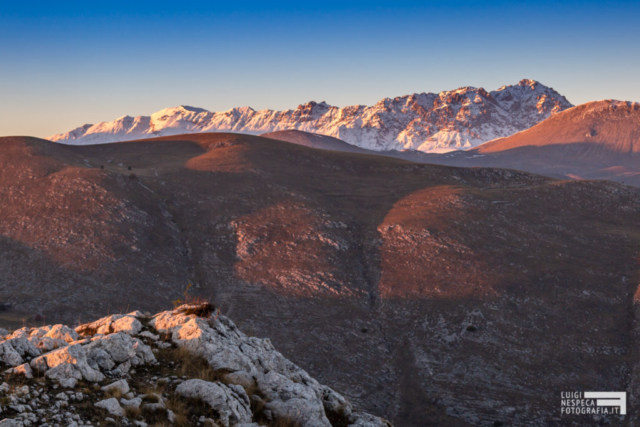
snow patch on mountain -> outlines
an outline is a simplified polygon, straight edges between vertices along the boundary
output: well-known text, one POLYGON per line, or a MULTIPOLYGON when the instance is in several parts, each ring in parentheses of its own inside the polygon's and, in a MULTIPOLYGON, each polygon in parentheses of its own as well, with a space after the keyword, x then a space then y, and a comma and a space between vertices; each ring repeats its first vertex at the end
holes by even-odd
POLYGON ((489 93, 482 88, 466 87, 438 93, 423 93, 384 99, 372 106, 357 105, 340 108, 321 102, 310 102, 288 111, 264 110, 257 111, 249 107, 236 108, 221 112, 211 112, 204 109, 184 106, 163 109, 149 116, 130 117, 124 116, 113 121, 84 126, 47 138, 60 143, 79 145, 105 143, 188 133, 209 132, 234 132, 256 134, 284 130, 298 130, 336 137, 356 146, 376 151, 397 150, 416 150, 426 152, 438 152, 469 149, 496 138, 504 137, 531 127, 552 115, 573 106, 565 97, 554 90, 534 80, 522 80, 517 85, 505 86, 489 93))

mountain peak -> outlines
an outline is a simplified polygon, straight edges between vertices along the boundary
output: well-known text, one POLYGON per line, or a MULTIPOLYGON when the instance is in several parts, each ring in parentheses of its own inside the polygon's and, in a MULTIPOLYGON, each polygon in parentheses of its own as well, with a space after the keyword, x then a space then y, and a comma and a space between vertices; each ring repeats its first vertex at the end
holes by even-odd
POLYGON ((520 86, 535 86, 540 84, 541 83, 537 81, 532 79, 523 79, 518 82, 519 87, 520 86))

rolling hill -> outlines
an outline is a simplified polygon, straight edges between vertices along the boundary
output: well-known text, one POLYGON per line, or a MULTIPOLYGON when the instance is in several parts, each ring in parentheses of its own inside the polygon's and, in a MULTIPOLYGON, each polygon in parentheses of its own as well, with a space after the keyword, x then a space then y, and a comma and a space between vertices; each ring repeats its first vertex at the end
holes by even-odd
POLYGON ((324 150, 348 152, 368 154, 379 154, 376 151, 363 149, 359 147, 350 144, 342 140, 330 136, 307 132, 296 130, 284 130, 261 134, 260 136, 271 139, 288 142, 298 145, 324 150))
POLYGON ((435 163, 465 166, 482 166, 505 167, 553 176, 589 179, 607 179, 640 186, 640 104, 636 103, 607 100, 583 104, 564 111, 529 129, 505 138, 496 139, 464 153, 454 153, 434 157, 429 160, 435 163))
POLYGON ((249 335, 269 337, 285 356, 368 412, 386 417, 399 425, 583 425, 583 418, 560 418, 558 390, 628 390, 634 406, 638 380, 638 319, 634 303, 639 279, 638 257, 640 245, 640 189, 603 181, 563 181, 511 170, 439 166, 359 153, 319 150, 262 137, 237 134, 201 133, 102 145, 71 146, 33 138, 0 138, 0 289, 3 303, 0 318, 5 326, 19 326, 21 318, 50 323, 95 319, 98 315, 130 311, 127 307, 153 311, 169 308, 191 282, 194 294, 207 297, 249 335))

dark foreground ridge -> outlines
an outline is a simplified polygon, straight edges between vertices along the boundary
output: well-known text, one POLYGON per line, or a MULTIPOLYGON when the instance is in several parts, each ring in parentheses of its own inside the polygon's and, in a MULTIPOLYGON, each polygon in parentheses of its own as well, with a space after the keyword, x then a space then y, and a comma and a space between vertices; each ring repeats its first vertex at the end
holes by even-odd
POLYGON ((336 427, 392 427, 390 423, 378 417, 356 411, 344 397, 313 379, 302 369, 277 352, 269 340, 250 337, 241 332, 230 319, 213 310, 210 304, 188 304, 152 316, 137 311, 122 315, 112 315, 72 329, 62 324, 19 329, 11 333, 0 330, 0 364, 5 366, 4 381, 0 386, 2 419, 0 426, 82 426, 89 425, 253 427, 263 426, 336 427))

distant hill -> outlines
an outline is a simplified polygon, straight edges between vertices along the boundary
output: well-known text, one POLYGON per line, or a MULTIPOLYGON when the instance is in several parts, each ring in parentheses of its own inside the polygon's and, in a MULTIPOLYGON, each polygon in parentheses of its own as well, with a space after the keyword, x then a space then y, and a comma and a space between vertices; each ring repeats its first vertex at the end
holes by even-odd
POLYGON ((33 138, 0 137, 0 322, 18 328, 25 317, 31 324, 70 322, 139 309, 155 312, 172 306, 190 282, 192 294, 207 297, 249 335, 269 338, 287 358, 347 397, 356 407, 393 420, 398 426, 523 425, 537 419, 546 425, 561 425, 557 390, 629 390, 631 400, 640 386, 636 354, 638 323, 633 300, 640 278, 637 262, 640 243, 640 190, 606 181, 561 181, 523 172, 486 168, 463 168, 423 164, 359 153, 319 150, 252 135, 203 133, 102 145, 71 146, 33 138))
POLYGON ((420 93, 383 99, 372 106, 357 105, 340 108, 321 102, 310 102, 286 111, 264 110, 256 111, 249 107, 236 108, 220 112, 212 112, 199 108, 184 106, 163 109, 149 116, 123 116, 110 122, 84 125, 70 131, 48 137, 53 141, 75 145, 96 144, 189 133, 214 132, 234 132, 256 134, 285 130, 298 130, 335 137, 355 146, 373 151, 412 150, 427 152, 440 152, 471 148, 487 141, 526 129, 559 112, 572 106, 566 98, 554 90, 536 81, 525 79, 514 85, 503 86, 496 90, 489 92, 482 88, 468 87, 437 93, 420 93))
POLYGON ((617 181, 640 187, 640 104, 636 103, 606 100, 583 104, 557 114, 531 128, 508 137, 494 140, 466 152, 449 153, 437 156, 429 156, 428 161, 433 163, 463 166, 483 166, 511 168, 557 177, 591 179, 605 179, 617 181))
POLYGON ((287 142, 312 148, 327 150, 349 152, 357 153, 378 154, 378 152, 361 148, 350 144, 342 140, 330 136, 295 130, 285 130, 261 134, 260 136, 287 142))

